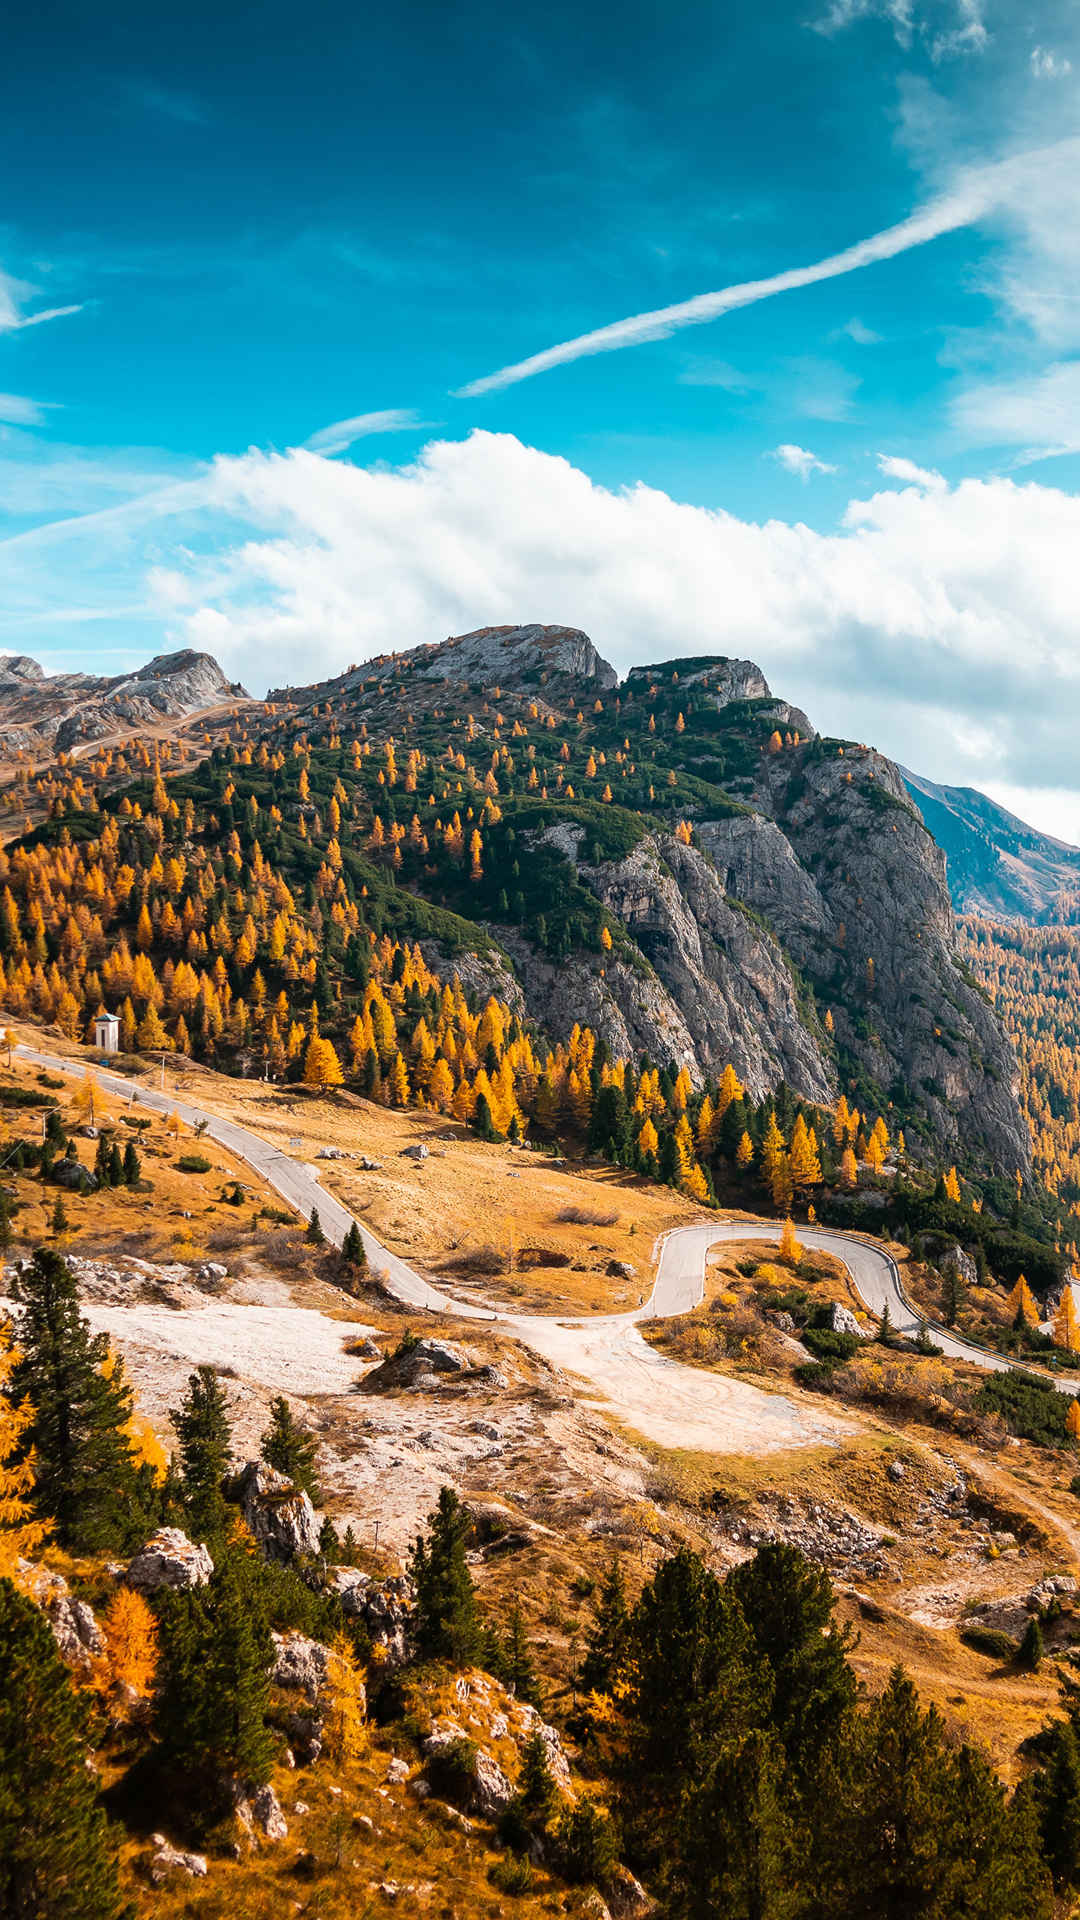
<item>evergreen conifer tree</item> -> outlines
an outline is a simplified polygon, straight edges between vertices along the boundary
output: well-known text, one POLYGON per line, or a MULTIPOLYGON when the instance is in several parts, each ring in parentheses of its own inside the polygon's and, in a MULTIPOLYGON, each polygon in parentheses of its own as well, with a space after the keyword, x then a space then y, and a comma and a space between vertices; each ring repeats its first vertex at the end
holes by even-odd
POLYGON ((313 1206, 310 1216, 305 1236, 308 1241, 315 1245, 325 1245, 326 1239, 317 1208, 313 1206))
POLYGON ((167 1595, 161 1614, 161 1648, 154 1725, 164 1766, 182 1776, 202 1807, 211 1810, 230 1775, 255 1786, 269 1778, 276 1743, 265 1722, 274 1650, 260 1587, 261 1567, 239 1547, 228 1547, 207 1585, 167 1595))
POLYGON ((317 1441, 308 1428, 296 1419, 286 1398, 278 1394, 271 1401, 271 1425, 263 1435, 260 1444, 260 1454, 265 1463, 290 1479, 297 1488, 306 1491, 315 1505, 320 1504, 321 1498, 316 1476, 317 1441))
POLYGON ((86 1718, 84 1706, 59 1655, 52 1633, 40 1610, 6 1578, 0 1581, 0 1870, 0 1912, 14 1920, 118 1920, 121 1913, 115 1859, 94 1776, 86 1765, 86 1718))
POLYGON ((559 1795, 550 1767, 547 1749, 539 1730, 533 1730, 523 1748, 516 1790, 500 1822, 500 1834, 505 1843, 516 1851, 526 1852, 534 1836, 546 1835, 559 1805, 559 1795))
POLYGON ((350 1225, 342 1245, 342 1256, 345 1261, 356 1269, 364 1269, 367 1263, 365 1248, 358 1224, 354 1220, 350 1225))
POLYGON ((604 1576, 591 1625, 586 1636, 586 1651, 579 1673, 579 1684, 584 1691, 609 1692, 626 1648, 629 1615, 620 1563, 613 1557, 604 1576))
POLYGON ((472 1579, 465 1558, 464 1543, 469 1527, 469 1518, 452 1487, 442 1488, 437 1507, 429 1517, 428 1537, 418 1536, 409 1567, 416 1587, 416 1639, 424 1657, 443 1659, 454 1665, 466 1665, 476 1656, 481 1640, 472 1579))
POLYGON ((540 1711, 542 1703, 536 1672, 520 1607, 515 1603, 510 1610, 509 1625, 505 1648, 508 1684, 513 1688, 517 1698, 540 1711))
POLYGON ((126 1146, 123 1157, 122 1180, 126 1186, 133 1188, 138 1186, 141 1176, 141 1165, 134 1141, 129 1141, 126 1146))
POLYGON ((12 1282, 12 1296, 20 1311, 17 1332, 21 1353, 11 1373, 12 1398, 27 1401, 34 1412, 25 1437, 35 1456, 34 1512, 54 1523, 57 1542, 72 1551, 87 1552, 136 1544, 145 1520, 144 1493, 128 1437, 133 1405, 132 1393, 119 1364, 108 1367, 109 1349, 105 1334, 94 1335, 80 1314, 75 1281, 61 1256, 52 1249, 38 1248, 31 1262, 19 1267, 12 1282))
POLYGON ((213 1541, 224 1532, 226 1508, 222 1487, 229 1467, 231 1440, 227 1399, 215 1369, 205 1363, 189 1376, 188 1392, 180 1408, 169 1415, 178 1439, 181 1465, 181 1494, 191 1530, 196 1540, 213 1541))

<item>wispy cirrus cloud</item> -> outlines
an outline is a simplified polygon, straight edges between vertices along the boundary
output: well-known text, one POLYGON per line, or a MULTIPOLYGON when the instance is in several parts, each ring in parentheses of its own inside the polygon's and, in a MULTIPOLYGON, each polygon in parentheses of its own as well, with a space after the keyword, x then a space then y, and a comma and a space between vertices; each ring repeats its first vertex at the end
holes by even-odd
POLYGON ((1057 79, 1067 77, 1072 71, 1072 63, 1070 59, 1052 50, 1037 46, 1032 51, 1030 58, 1030 70, 1036 79, 1057 79))
POLYGON ((18 331, 81 312, 83 308, 82 304, 71 304, 28 313, 23 312, 24 305, 39 289, 0 269, 0 332, 18 331))
POLYGON ((983 52, 988 45, 990 37, 985 22, 982 0, 947 0, 946 4, 919 10, 912 0, 830 0, 830 4, 819 18, 808 23, 815 32, 830 37, 868 19, 880 19, 890 22, 897 44, 908 50, 917 38, 924 43, 934 62, 958 55, 983 52))
POLYGON ((27 397, 6 393, 0 393, 0 422, 7 425, 32 426, 43 424, 47 403, 39 403, 27 397))
POLYGON ((1004 211, 1023 219, 1025 194, 1041 169, 1067 159, 1073 168, 1080 166, 1080 140, 1073 136, 1042 150, 1028 152, 960 171, 952 187, 900 222, 810 265, 788 269, 763 278, 736 284, 661 308, 640 313, 579 335, 474 380, 459 389, 457 397, 476 398, 580 359, 664 339, 683 329, 711 322, 736 309, 836 278, 895 257, 1004 211))
POLYGON ((772 455, 787 471, 795 475, 806 483, 814 473, 833 474, 837 472, 837 467, 822 460, 809 450, 794 444, 786 443, 775 447, 772 455))
POLYGON ((362 438, 380 434, 425 429, 437 423, 422 420, 415 409, 384 409, 346 418, 318 430, 303 444, 307 450, 328 456, 345 451, 351 445, 362 438))

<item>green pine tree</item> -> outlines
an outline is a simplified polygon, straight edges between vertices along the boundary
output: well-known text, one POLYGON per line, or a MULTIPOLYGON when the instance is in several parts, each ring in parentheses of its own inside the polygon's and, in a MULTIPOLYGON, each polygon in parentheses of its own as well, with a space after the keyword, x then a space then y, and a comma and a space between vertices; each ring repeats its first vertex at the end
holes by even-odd
POLYGON ((560 1798, 550 1767, 547 1749, 539 1731, 534 1729, 523 1747, 516 1791, 500 1822, 500 1838, 515 1851, 525 1852, 533 1838, 547 1834, 559 1807, 560 1798))
POLYGON ((66 1233, 71 1225, 63 1204, 62 1195, 58 1194, 52 1212, 50 1224, 50 1231, 54 1236, 66 1233))
POLYGON ((94 1171, 100 1187, 107 1188, 112 1184, 110 1165, 110 1144, 105 1135, 99 1135, 95 1156, 94 1171))
POLYGON ((320 1246, 325 1244, 326 1237, 321 1225, 319 1214, 317 1208, 312 1207, 305 1238, 311 1243, 320 1246))
POLYGON ((116 1188, 124 1184, 124 1175, 123 1162, 118 1143, 113 1142, 109 1150, 109 1176, 108 1183, 110 1187, 116 1188))
POLYGON ((224 1532, 227 1511, 222 1487, 230 1462, 231 1440, 227 1399, 215 1369, 205 1363, 189 1376, 188 1392, 180 1408, 169 1414, 179 1443, 182 1495, 190 1529, 197 1540, 214 1541, 224 1532))
POLYGON ((344 1261, 360 1271, 367 1266, 367 1259, 363 1241, 358 1224, 353 1220, 346 1234, 341 1250, 344 1261))
POLYGON ((58 1544, 78 1553, 136 1545, 144 1535, 145 1513, 144 1488, 126 1435, 133 1409, 133 1396, 119 1362, 102 1371, 111 1358, 105 1334, 94 1335, 79 1311, 76 1284, 62 1257, 52 1249, 39 1247, 30 1263, 18 1267, 10 1289, 19 1310, 17 1325, 21 1357, 11 1376, 12 1397, 28 1400, 35 1413, 26 1437, 35 1454, 34 1511, 53 1521, 58 1544))
POLYGON ((445 1660, 454 1665, 468 1665, 476 1656, 482 1643, 472 1579, 465 1558, 464 1543, 469 1527, 469 1518, 452 1487, 441 1489, 436 1510, 429 1516, 428 1537, 418 1536, 409 1566, 416 1588, 415 1628, 418 1647, 425 1657, 445 1660))
POLYGON ((261 1456, 265 1463, 290 1479, 295 1487, 306 1491, 315 1505, 322 1503, 316 1475, 317 1441, 308 1428, 296 1418, 286 1398, 278 1394, 270 1401, 271 1425, 263 1435, 260 1444, 261 1456))
POLYGON ((130 1188, 138 1187, 141 1177, 141 1166, 139 1158, 134 1142, 129 1140, 124 1150, 122 1177, 123 1183, 130 1188))
POLYGON ((122 1910, 118 1891, 116 1861, 93 1775, 86 1764, 86 1707, 60 1657, 51 1630, 35 1605, 6 1580, 0 1580, 0 1857, 0 1911, 11 1920, 119 1920, 122 1910))
POLYGON ((269 1777, 277 1744, 266 1725, 273 1647, 261 1585, 262 1567, 240 1547, 225 1548, 212 1579, 204 1586, 166 1596, 161 1613, 161 1651, 154 1726, 164 1768, 182 1776, 198 1805, 215 1812, 222 1784, 232 1777, 257 1786, 269 1777))
POLYGON ((673 1920, 716 1920, 795 1920, 809 1911, 800 1877, 791 1795, 784 1778, 783 1752, 769 1732, 752 1730, 741 1744, 724 1746, 703 1787, 689 1795, 679 1820, 665 1874, 667 1897, 664 1911, 673 1920))
POLYGON ((579 1684, 583 1691, 609 1692, 614 1678, 625 1652, 629 1617, 620 1563, 613 1557, 604 1577, 591 1625, 586 1636, 586 1651, 579 1673, 579 1684))
POLYGON ((855 1704, 856 1682, 846 1657, 852 1636, 833 1625, 834 1592, 827 1572, 794 1547, 782 1542, 767 1542, 732 1572, 728 1584, 737 1596, 759 1652, 773 1676, 774 1690, 770 1718, 792 1764, 803 1781, 820 1759, 823 1750, 841 1739, 855 1704))
POLYGON ((509 1613, 509 1630, 505 1645, 506 1667, 508 1683, 513 1689, 517 1698, 541 1711, 542 1703, 535 1667, 520 1607, 515 1603, 509 1613))

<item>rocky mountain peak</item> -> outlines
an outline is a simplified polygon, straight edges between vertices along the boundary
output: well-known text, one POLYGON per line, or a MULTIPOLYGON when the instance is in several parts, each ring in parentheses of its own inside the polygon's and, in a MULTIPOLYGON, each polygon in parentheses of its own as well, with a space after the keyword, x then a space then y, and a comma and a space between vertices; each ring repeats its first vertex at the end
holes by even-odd
POLYGON ((40 664, 29 655, 12 655, 0 660, 0 685, 13 681, 18 682, 36 682, 45 679, 44 671, 40 664))
POLYGON ((619 680, 614 668, 602 658, 584 631, 560 625, 529 624, 484 627, 419 652, 424 657, 419 669, 424 678, 452 681, 480 681, 486 685, 511 684, 533 674, 558 674, 595 683, 601 689, 613 688, 619 680))

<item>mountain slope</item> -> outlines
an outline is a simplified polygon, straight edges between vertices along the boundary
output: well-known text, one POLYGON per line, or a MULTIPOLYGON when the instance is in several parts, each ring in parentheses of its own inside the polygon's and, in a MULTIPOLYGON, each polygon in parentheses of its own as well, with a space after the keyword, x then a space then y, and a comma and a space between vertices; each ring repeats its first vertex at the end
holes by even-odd
POLYGON ((755 664, 706 655, 633 669, 623 684, 575 629, 497 628, 375 661, 333 681, 271 696, 284 711, 274 727, 299 727, 314 746, 364 731, 362 819, 371 819, 377 864, 393 856, 399 916, 403 887, 473 924, 441 949, 445 966, 463 941, 486 950, 484 978, 561 1038, 584 1021, 617 1053, 644 1051, 659 1063, 688 1064, 695 1077, 715 1074, 731 1059, 755 1098, 785 1081, 809 1099, 849 1096, 997 1167, 1027 1166, 1030 1143, 1016 1104, 1016 1062, 992 1012, 958 966, 943 855, 910 802, 898 769, 875 752, 818 738, 805 714, 773 695, 755 664), (476 876, 442 851, 448 808, 465 816, 472 799, 484 849, 476 876), (390 739, 395 770, 415 757, 414 795, 389 791, 383 757, 390 739), (604 925, 619 931, 608 953, 601 942, 604 925), (422 856, 409 851, 419 834, 430 844, 422 856))
POLYGON ((105 677, 82 673, 46 675, 39 663, 24 654, 0 659, 0 756, 11 757, 20 751, 33 759, 64 752, 86 742, 101 740, 124 729, 136 729, 207 710, 246 695, 239 683, 230 683, 212 656, 188 649, 156 657, 131 674, 105 677))
POLYGON ((947 855, 949 887, 954 908, 961 912, 1037 922, 1075 917, 1075 897, 1080 891, 1080 850, 1035 829, 974 788, 942 786, 902 768, 900 772, 930 831, 947 855))

